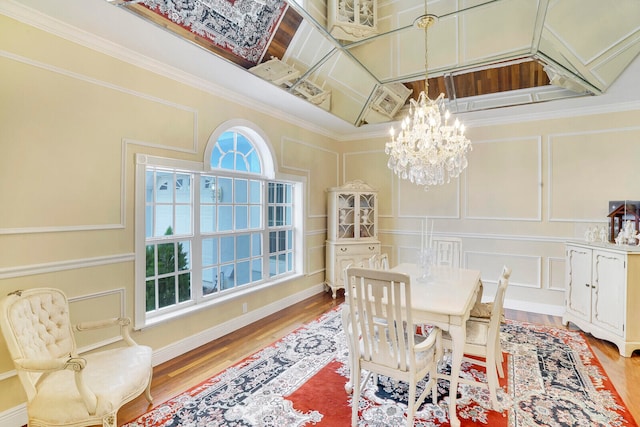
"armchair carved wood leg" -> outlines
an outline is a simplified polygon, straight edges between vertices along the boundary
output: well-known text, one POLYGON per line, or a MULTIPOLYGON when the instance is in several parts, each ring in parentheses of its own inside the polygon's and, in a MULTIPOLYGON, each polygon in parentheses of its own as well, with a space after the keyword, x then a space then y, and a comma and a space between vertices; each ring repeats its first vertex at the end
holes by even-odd
POLYGON ((146 400, 150 403, 148 404, 151 405, 153 404, 153 398, 151 394, 151 378, 150 378, 146 389, 145 390, 145 396, 146 400))
POLYGON ((102 426, 105 427, 117 427, 117 417, 115 413, 113 413, 103 417, 103 421, 102 426))

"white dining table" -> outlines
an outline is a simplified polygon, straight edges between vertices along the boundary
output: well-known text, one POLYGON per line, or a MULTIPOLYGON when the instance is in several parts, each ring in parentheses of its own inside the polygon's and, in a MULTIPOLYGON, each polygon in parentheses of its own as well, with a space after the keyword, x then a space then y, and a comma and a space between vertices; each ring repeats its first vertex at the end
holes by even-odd
MULTIPOLYGON (((480 288, 480 271, 446 266, 432 266, 430 275, 426 279, 422 277, 422 268, 414 263, 402 263, 389 270, 409 275, 411 280, 411 305, 413 322, 417 324, 426 324, 435 326, 449 333, 452 340, 452 353, 451 376, 442 376, 450 381, 449 404, 449 416, 451 426, 458 427, 460 423, 456 411, 456 402, 458 382, 466 338, 466 324, 480 288)), ((343 322, 347 322, 346 315, 348 308, 343 313, 343 322)), ((352 385, 350 382, 345 387, 348 392, 352 385)))

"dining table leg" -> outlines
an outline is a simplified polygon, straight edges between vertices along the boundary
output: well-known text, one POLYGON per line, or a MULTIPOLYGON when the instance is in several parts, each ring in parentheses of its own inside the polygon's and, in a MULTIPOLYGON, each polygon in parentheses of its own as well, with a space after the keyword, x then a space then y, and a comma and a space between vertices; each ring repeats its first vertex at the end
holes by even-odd
POLYGON ((464 351, 464 345, 466 338, 466 328, 463 322, 463 326, 450 325, 449 332, 451 337, 452 345, 451 376, 450 374, 450 390, 449 394, 450 398, 449 407, 449 413, 450 425, 453 427, 460 427, 460 421, 457 416, 456 406, 458 383, 464 351))

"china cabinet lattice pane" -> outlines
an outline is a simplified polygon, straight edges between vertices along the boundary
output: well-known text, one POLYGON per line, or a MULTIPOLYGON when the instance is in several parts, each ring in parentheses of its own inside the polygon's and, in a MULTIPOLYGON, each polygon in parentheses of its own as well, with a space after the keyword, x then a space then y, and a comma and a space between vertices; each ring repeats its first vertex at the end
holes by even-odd
POLYGON ((367 266, 369 258, 374 254, 380 254, 380 243, 377 239, 377 219, 378 211, 376 190, 361 181, 352 181, 340 187, 328 189, 328 235, 326 251, 326 284, 332 291, 335 299, 337 290, 344 287, 342 278, 344 269, 350 265, 367 266))
POLYGON ((360 201, 359 204, 359 234, 361 238, 375 238, 377 234, 375 229, 376 225, 373 218, 377 212, 376 199, 376 194, 359 194, 360 201))
POLYGON ((355 238, 355 195, 350 193, 344 194, 340 193, 335 196, 338 198, 338 210, 337 233, 337 239, 350 238, 355 238))
POLYGON ((377 34, 377 0, 328 0, 328 28, 331 35, 340 40, 356 41, 377 34))

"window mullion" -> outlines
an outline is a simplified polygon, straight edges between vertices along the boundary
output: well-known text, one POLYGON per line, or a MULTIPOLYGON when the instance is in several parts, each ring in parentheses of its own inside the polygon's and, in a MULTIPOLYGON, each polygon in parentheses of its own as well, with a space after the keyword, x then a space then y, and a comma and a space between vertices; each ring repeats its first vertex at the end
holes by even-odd
POLYGON ((270 258, 269 247, 270 243, 269 238, 269 226, 268 222, 269 200, 268 195, 269 189, 269 185, 268 181, 264 181, 262 189, 262 204, 263 208, 262 213, 262 248, 263 280, 268 280, 270 273, 270 258))
POLYGON ((201 174, 194 174, 193 195, 193 228, 192 251, 191 268, 192 266, 192 297, 196 302, 200 302, 203 296, 202 287, 202 245, 200 205, 201 197, 200 193, 201 181, 201 174))

